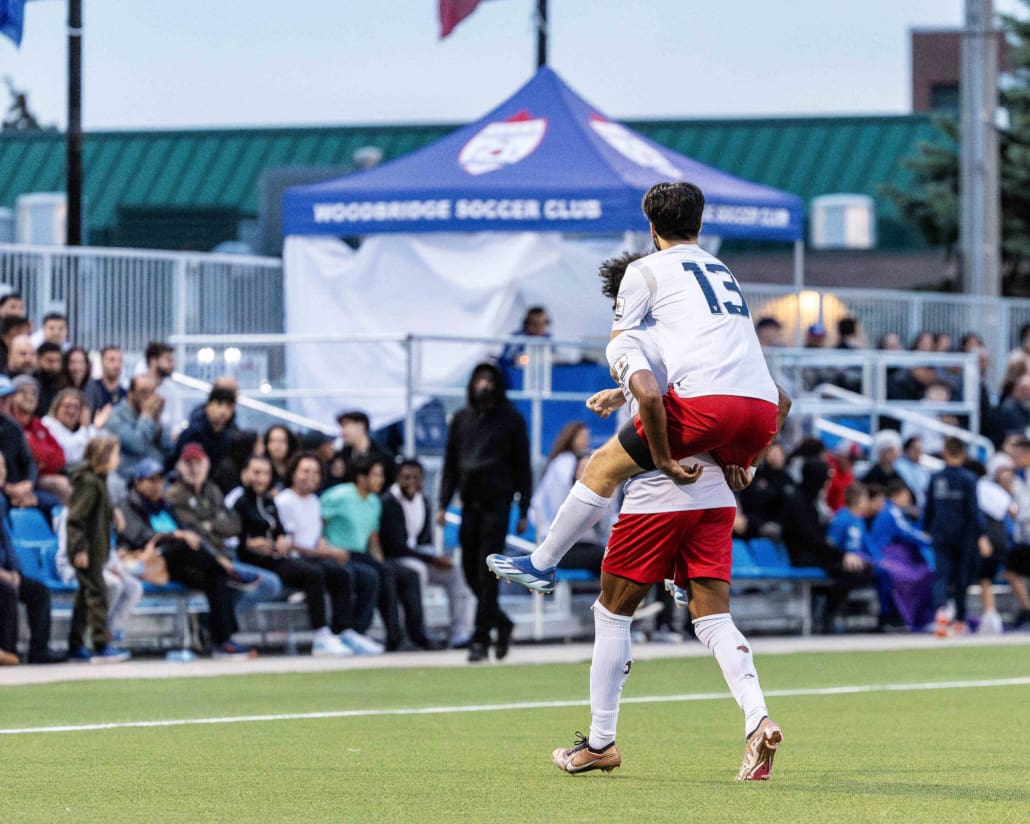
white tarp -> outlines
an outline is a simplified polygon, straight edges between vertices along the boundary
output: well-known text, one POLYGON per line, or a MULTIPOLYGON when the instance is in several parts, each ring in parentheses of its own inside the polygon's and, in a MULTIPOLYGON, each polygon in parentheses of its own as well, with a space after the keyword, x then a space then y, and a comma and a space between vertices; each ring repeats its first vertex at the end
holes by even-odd
MULTIPOLYGON (((291 236, 286 239, 284 251, 286 334, 330 334, 357 333, 377 335, 440 334, 471 336, 505 336, 517 330, 526 308, 540 303, 552 317, 552 334, 556 339, 607 338, 611 320, 611 303, 600 294, 599 262, 624 250, 623 237, 569 238, 553 233, 428 234, 371 236, 355 251, 333 236, 291 236)), ((404 416, 403 392, 386 397, 379 389, 403 390, 406 384, 405 348, 399 343, 362 343, 358 344, 292 344, 287 353, 288 383, 291 387, 325 391, 346 390, 344 398, 311 397, 299 399, 294 410, 330 424, 340 408, 365 409, 376 428, 404 416)), ((480 359, 500 353, 498 345, 434 344, 427 346, 419 367, 422 382, 433 385, 464 385, 471 367, 480 359)))

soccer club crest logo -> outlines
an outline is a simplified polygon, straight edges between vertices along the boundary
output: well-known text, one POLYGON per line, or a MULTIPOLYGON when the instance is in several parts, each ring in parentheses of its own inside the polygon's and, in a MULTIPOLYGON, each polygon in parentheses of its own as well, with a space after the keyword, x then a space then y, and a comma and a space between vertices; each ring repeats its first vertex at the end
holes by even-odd
POLYGON ((458 156, 458 162, 466 172, 475 175, 487 173, 520 162, 538 148, 546 132, 547 118, 533 118, 527 111, 523 110, 508 120, 490 123, 473 136, 463 147, 458 156))
POLYGON ((591 127, 605 142, 622 155, 638 165, 658 171, 668 179, 677 180, 682 178, 682 174, 663 154, 632 132, 620 124, 606 120, 594 114, 590 121, 591 127))

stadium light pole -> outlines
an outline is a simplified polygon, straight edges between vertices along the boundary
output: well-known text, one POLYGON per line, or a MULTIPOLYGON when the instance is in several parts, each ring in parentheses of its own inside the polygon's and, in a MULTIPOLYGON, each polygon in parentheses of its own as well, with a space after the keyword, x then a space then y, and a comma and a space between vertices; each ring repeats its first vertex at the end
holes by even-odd
POLYGON ((82 245, 82 158, 83 146, 82 123, 82 0, 68 0, 68 64, 67 107, 68 121, 66 137, 66 191, 67 203, 66 226, 66 246, 78 246, 82 245))
POLYGON ((998 95, 997 73, 998 61, 997 31, 994 27, 993 0, 965 0, 965 25, 962 33, 960 102, 961 111, 960 186, 960 247, 965 291, 977 297, 991 297, 1000 295, 1000 203, 998 138, 995 123, 998 95))

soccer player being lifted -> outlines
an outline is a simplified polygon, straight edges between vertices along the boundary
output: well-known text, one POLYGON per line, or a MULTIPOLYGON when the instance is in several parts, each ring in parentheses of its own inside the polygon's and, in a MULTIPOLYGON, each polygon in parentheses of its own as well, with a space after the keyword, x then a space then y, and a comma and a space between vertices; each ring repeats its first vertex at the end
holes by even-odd
POLYGON ((553 592, 556 565, 572 545, 603 516, 617 487, 636 473, 657 469, 678 484, 695 483, 702 474, 701 465, 682 466, 681 459, 708 452, 721 467, 751 468, 776 434, 779 392, 769 372, 746 302, 731 271, 697 244, 705 201, 700 188, 688 182, 658 183, 645 194, 642 204, 657 251, 629 265, 618 290, 608 358, 616 381, 641 384, 633 389, 640 402, 637 416, 591 456, 581 481, 575 484, 556 515, 546 539, 528 556, 511 558, 498 554, 487 556, 487 566, 499 576, 540 592, 553 592), (633 376, 625 374, 626 360, 612 355, 621 333, 649 324, 666 371, 666 384, 660 387, 651 371, 642 371, 633 376))
MULTIPOLYGON (((672 574, 690 594, 689 606, 697 638, 711 650, 744 717, 746 746, 738 780, 768 780, 773 758, 783 738, 779 726, 769 718, 749 644, 736 627, 729 613, 729 591, 735 499, 726 481, 736 490, 745 487, 751 478, 737 466, 723 471, 707 454, 688 458, 700 468, 698 480, 693 485, 678 485, 656 469, 636 476, 626 484, 624 501, 603 562, 600 597, 594 605, 595 643, 590 674, 591 730, 572 747, 555 749, 551 758, 560 769, 573 774, 600 769, 608 772, 622 765, 615 738, 620 696, 632 664, 630 628, 633 612, 652 585, 672 574)), ((587 406, 605 418, 627 400, 634 409, 645 386, 665 383, 664 367, 651 324, 647 323, 612 340, 608 353, 613 362, 620 362, 620 389, 600 391, 589 400, 587 406)), ((607 295, 613 296, 631 255, 625 255, 601 266, 607 295)), ((789 400, 782 396, 780 424, 789 409, 789 400)))

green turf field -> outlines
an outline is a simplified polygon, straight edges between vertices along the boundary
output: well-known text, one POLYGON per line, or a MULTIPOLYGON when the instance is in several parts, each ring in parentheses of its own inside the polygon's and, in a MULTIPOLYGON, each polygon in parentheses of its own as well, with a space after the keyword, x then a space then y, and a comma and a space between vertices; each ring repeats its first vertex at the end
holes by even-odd
MULTIPOLYGON (((627 703, 619 721, 623 767, 609 778, 598 772, 571 778, 550 765, 549 753, 590 725, 586 706, 263 721, 240 723, 0 735, 0 820, 5 822, 324 821, 407 821, 778 822, 1017 822, 1030 820, 1030 786, 1026 742, 1030 727, 1030 685, 770 697, 769 705, 786 736, 769 783, 734 782, 742 751, 742 720, 732 699, 627 703)), ((443 669, 386 670, 151 681, 101 681, 0 688, 0 729, 137 721, 580 700, 586 698, 587 664, 443 669)), ((1027 647, 964 648, 923 651, 773 656, 758 659, 764 689, 768 692, 847 686, 1000 679, 1030 676, 1030 652, 1027 647)), ((624 693, 626 698, 726 692, 714 661, 703 658, 637 662, 624 693)))

